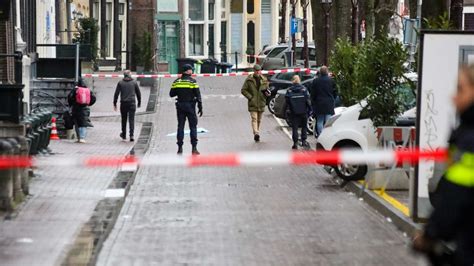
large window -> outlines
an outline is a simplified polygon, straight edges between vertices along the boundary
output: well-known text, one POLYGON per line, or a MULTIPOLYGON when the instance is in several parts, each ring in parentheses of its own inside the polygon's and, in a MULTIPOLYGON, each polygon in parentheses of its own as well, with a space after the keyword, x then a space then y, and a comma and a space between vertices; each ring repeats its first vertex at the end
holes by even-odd
POLYGON ((223 62, 227 62, 227 53, 226 55, 227 47, 227 23, 226 21, 222 21, 221 24, 221 31, 220 42, 221 54, 222 52, 221 61, 223 62))
POLYGON ((189 55, 192 56, 200 56, 204 55, 203 50, 203 25, 201 24, 190 24, 189 27, 189 45, 188 43, 189 51, 189 55))
POLYGON ((250 14, 254 14, 255 10, 255 7, 254 0, 247 0, 247 13, 250 14))
POLYGON ((208 43, 208 54, 210 58, 216 58, 215 54, 214 43, 215 39, 214 32, 214 24, 209 24, 208 34, 209 38, 208 43))
POLYGON ((208 3, 208 19, 210 20, 214 20, 215 16, 215 0, 209 0, 208 3))
POLYGON ((195 20, 200 21, 204 20, 204 1, 202 0, 189 0, 189 17, 191 20, 195 20))

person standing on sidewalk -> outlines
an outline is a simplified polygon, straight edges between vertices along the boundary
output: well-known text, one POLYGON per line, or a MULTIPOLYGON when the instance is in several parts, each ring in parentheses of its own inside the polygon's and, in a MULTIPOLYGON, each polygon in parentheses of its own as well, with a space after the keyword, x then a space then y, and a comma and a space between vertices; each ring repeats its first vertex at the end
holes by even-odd
POLYGON ((197 130, 198 118, 196 114, 196 105, 197 103, 199 117, 202 117, 203 111, 200 89, 196 81, 192 76, 194 68, 188 64, 183 66, 182 76, 173 82, 169 95, 172 97, 176 97, 176 105, 178 125, 177 136, 178 154, 183 154, 184 134, 184 130, 186 119, 188 120, 192 147, 192 155, 200 155, 197 149, 198 138, 197 137, 197 130))
POLYGON ((121 127, 122 125, 120 136, 122 140, 126 140, 126 132, 127 118, 129 121, 129 131, 130 141, 133 142, 134 140, 134 124, 135 116, 137 105, 136 101, 138 101, 138 109, 141 105, 141 94, 138 83, 132 78, 130 70, 124 70, 124 78, 118 83, 115 91, 113 103, 114 105, 114 110, 117 111, 117 102, 120 95, 120 109, 122 121, 121 127))
POLYGON ((301 127, 301 137, 302 145, 305 149, 310 150, 310 144, 306 141, 307 137, 307 126, 308 116, 312 113, 310 97, 309 93, 305 86, 301 85, 301 80, 299 76, 295 75, 292 79, 293 86, 288 89, 285 96, 286 102, 290 112, 289 114, 292 125, 292 134, 293 144, 292 149, 298 149, 298 142, 299 138, 298 133, 298 128, 301 127))
POLYGON ((459 72, 458 86, 457 93, 453 99, 457 112, 460 116, 460 125, 452 132, 449 142, 449 164, 447 170, 439 182, 434 203, 434 210, 430 217, 423 233, 418 233, 415 237, 413 244, 415 250, 426 254, 434 265, 474 265, 474 64, 469 67, 462 67, 459 72), (441 241, 454 241, 456 245, 453 257, 442 253, 443 248, 441 241))
POLYGON ((260 127, 263 113, 265 109, 266 103, 266 99, 269 85, 267 80, 261 73, 261 66, 256 64, 254 67, 254 73, 248 76, 243 85, 241 92, 242 95, 247 98, 248 102, 248 110, 251 116, 251 121, 255 143, 260 141, 260 127))
POLYGON ((335 84, 334 80, 329 76, 328 68, 326 66, 322 66, 319 71, 321 76, 313 80, 310 91, 311 99, 314 115, 316 119, 316 124, 314 132, 316 137, 320 135, 323 129, 324 125, 334 113, 335 104, 335 100, 337 96, 335 84))
POLYGON ((96 101, 96 97, 92 91, 88 88, 83 78, 79 78, 79 79, 75 87, 69 94, 67 98, 68 99, 68 103, 72 108, 72 119, 75 128, 77 140, 78 143, 86 143, 85 139, 87 134, 87 127, 91 127, 93 125, 90 121, 90 110, 89 106, 92 106, 96 101))

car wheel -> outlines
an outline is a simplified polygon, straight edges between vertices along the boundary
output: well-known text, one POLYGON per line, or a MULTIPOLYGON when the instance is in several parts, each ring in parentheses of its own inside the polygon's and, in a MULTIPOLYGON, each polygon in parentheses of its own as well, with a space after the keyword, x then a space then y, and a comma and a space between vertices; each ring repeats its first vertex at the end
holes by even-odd
MULTIPOLYGON (((342 164, 338 164, 334 169, 338 176, 342 179, 346 181, 354 181, 363 180, 368 170, 367 165, 355 165, 343 163, 342 164)), ((352 144, 345 144, 347 145, 342 145, 337 148, 348 149, 360 149, 360 147, 356 145, 352 144)))
POLYGON ((271 96, 271 97, 268 101, 267 107, 270 113, 274 114, 275 112, 275 96, 271 96))
POLYGON ((316 122, 316 120, 313 116, 309 116, 307 122, 307 130, 308 134, 314 134, 314 126, 316 122))

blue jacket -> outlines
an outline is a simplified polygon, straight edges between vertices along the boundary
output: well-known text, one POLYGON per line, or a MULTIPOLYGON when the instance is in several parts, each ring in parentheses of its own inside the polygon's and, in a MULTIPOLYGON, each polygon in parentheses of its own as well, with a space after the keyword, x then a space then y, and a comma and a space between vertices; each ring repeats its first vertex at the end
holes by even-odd
POLYGON ((285 95, 286 103, 289 108, 291 114, 304 114, 309 115, 312 111, 310 96, 308 91, 306 87, 300 84, 295 84, 287 90, 285 95))

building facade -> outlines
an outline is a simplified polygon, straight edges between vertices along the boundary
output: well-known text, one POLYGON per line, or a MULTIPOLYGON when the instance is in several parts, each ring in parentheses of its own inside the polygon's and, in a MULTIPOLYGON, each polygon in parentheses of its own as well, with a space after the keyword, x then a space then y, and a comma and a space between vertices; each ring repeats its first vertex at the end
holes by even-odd
POLYGON ((466 30, 474 31, 474 0, 466 0, 464 1, 463 20, 463 29, 466 30))
MULTIPOLYGON (((157 9, 158 69, 162 72, 169 72, 173 73, 177 72, 176 58, 182 58, 205 59, 212 58, 222 62, 229 62, 235 64, 236 58, 234 53, 237 53, 238 67, 249 67, 255 61, 254 56, 260 52, 265 45, 274 45, 279 43, 280 25, 282 20, 282 16, 286 16, 285 36, 289 36, 289 20, 291 8, 288 2, 285 14, 281 13, 282 8, 280 0, 190 0, 186 1, 170 0, 159 0, 157 9)), ((303 9, 299 3, 296 7, 296 17, 303 18, 303 9)), ((308 19, 308 33, 309 41, 313 40, 311 19, 308 19)), ((302 41, 302 34, 298 33, 295 38, 302 41)), ((308 11, 308 18, 312 17, 310 5, 308 11)))

